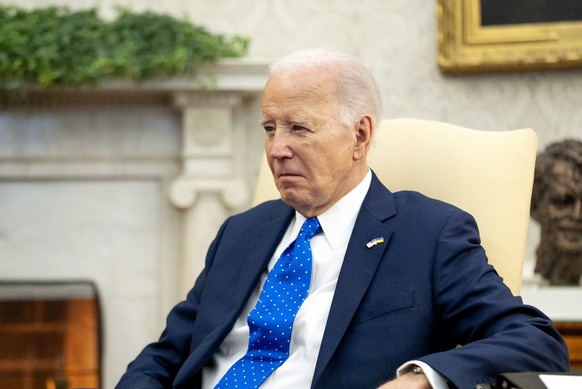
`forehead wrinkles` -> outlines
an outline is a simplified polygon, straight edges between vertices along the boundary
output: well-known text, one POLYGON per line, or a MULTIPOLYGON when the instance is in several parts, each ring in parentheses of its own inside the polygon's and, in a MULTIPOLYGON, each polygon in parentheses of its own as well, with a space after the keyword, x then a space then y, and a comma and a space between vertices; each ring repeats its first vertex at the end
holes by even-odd
POLYGON ((278 116, 279 118, 289 122, 311 122, 318 116, 322 116, 327 117, 331 116, 336 117, 339 113, 339 109, 336 90, 336 86, 329 77, 327 80, 318 79, 311 81, 309 75, 305 78, 299 78, 290 76, 284 77, 279 76, 269 82, 264 94, 262 107, 263 113, 263 120, 267 118, 273 119, 273 116, 278 116))

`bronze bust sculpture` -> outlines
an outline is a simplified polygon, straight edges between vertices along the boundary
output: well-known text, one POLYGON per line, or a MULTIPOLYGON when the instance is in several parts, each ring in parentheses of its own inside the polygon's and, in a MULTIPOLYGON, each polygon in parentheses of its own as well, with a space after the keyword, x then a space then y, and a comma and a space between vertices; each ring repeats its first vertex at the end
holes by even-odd
POLYGON ((539 222, 541 230, 541 240, 536 252, 537 259, 535 268, 535 272, 540 274, 552 285, 579 285, 582 272, 582 142, 576 140, 568 139, 548 146, 543 153, 538 154, 536 163, 531 212, 532 217, 539 222))

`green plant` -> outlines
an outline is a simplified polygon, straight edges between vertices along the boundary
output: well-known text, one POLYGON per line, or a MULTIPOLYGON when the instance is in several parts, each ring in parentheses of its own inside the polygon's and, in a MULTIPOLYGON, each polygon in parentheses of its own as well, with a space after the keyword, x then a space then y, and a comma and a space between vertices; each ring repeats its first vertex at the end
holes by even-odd
POLYGON ((246 53, 249 39, 239 36, 227 37, 209 32, 202 27, 172 17, 151 12, 135 13, 125 9, 119 9, 116 19, 108 22, 101 19, 95 9, 74 12, 62 7, 52 7, 29 10, 8 6, 0 6, 0 91, 25 91, 32 86, 55 87, 97 83, 110 78, 122 78, 138 82, 154 78, 193 74, 200 63, 227 57, 240 57, 246 53))

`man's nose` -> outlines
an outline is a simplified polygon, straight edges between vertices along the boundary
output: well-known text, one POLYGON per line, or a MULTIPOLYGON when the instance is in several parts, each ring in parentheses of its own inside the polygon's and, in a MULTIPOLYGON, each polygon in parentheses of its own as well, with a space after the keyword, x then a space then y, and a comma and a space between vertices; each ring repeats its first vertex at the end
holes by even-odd
POLYGON ((270 152, 270 157, 275 159, 288 158, 292 157, 292 152, 290 146, 290 140, 288 135, 284 132, 275 132, 271 141, 272 142, 270 152))

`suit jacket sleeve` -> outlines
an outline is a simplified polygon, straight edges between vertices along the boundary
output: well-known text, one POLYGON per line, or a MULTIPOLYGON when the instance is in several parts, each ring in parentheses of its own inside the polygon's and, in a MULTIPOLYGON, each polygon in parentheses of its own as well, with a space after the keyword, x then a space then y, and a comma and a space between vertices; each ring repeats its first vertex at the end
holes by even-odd
POLYGON ((433 285, 439 323, 443 336, 456 341, 451 350, 427 355, 421 359, 448 379, 456 388, 472 388, 481 383, 493 383, 500 372, 510 371, 566 371, 569 366, 567 349, 562 338, 545 315, 534 307, 524 305, 520 297, 514 297, 495 272, 488 266, 483 266, 485 254, 482 249, 476 224, 471 216, 463 212, 457 212, 451 216, 444 226, 438 242, 434 268, 433 285))

